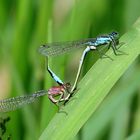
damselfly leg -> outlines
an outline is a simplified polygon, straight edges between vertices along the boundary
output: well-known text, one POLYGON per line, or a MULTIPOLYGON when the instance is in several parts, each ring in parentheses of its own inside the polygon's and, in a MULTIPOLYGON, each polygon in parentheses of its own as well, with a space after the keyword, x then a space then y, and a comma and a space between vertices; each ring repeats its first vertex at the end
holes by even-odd
POLYGON ((64 84, 60 86, 55 86, 49 89, 48 92, 48 96, 51 101, 58 106, 59 106, 60 103, 65 101, 65 100, 69 99, 70 90, 71 86, 70 83, 65 83, 67 84, 64 84))
POLYGON ((113 61, 113 60, 109 55, 105 54, 105 51, 104 53, 101 49, 100 51, 98 48, 96 49, 98 53, 100 58, 102 59, 103 58, 108 58, 113 61))

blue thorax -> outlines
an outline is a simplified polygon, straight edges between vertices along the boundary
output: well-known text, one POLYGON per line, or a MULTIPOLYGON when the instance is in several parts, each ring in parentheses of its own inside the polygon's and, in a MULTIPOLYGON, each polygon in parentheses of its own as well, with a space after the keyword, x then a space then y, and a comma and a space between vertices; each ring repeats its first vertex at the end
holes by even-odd
POLYGON ((119 34, 117 32, 113 32, 107 35, 97 37, 96 39, 92 41, 92 40, 85 43, 84 42, 85 45, 98 47, 99 46, 108 44, 112 42, 115 42, 115 44, 118 44, 119 34))

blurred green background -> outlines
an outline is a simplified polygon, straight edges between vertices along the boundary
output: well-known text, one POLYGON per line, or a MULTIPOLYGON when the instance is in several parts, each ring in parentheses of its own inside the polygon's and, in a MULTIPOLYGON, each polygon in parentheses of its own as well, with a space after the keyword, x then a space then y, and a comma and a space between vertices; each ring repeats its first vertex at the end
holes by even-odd
MULTIPOLYGON (((45 58, 39 54, 37 50, 40 45, 50 42, 74 40, 95 37, 100 34, 108 33, 114 30, 119 32, 121 35, 126 32, 140 15, 140 0, 119 0, 115 1, 111 0, 45 0, 36 1, 38 0, 30 1, 26 0, 22 1, 12 0, 14 1, 6 0, 8 1, 0 0, 0 99, 31 93, 41 89, 47 89, 53 85, 56 85, 48 74, 45 69, 45 58)), ((113 88, 109 95, 99 108, 80 131, 74 139, 81 140, 123 140, 134 132, 139 130, 140 126, 140 103, 139 84, 140 80, 139 63, 138 59, 127 71, 113 88)), ((36 103, 35 103, 19 110, 5 114, 0 113, 1 117, 10 116, 11 120, 7 124, 7 132, 1 137, 5 139, 10 135, 11 139, 18 140, 28 140, 37 139, 57 111, 57 108, 49 101, 47 97, 44 97, 36 103)), ((76 52, 57 57, 51 58, 51 67, 64 81, 73 82, 75 77, 81 52, 76 52)), ((95 58, 91 52, 84 63, 82 74, 86 73, 98 58, 95 53, 95 58)))

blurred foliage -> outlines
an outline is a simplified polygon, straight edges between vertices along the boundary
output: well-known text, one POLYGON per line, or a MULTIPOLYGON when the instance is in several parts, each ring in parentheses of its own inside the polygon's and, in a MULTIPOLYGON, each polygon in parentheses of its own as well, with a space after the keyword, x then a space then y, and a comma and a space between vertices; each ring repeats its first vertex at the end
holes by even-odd
MULTIPOLYGON (((139 0, 119 0, 115 1, 109 0, 73 0, 69 1, 59 0, 55 1, 51 0, 30 1, 26 0, 22 1, 12 0, 14 1, 6 0, 8 1, 1 0, 0 3, 0 77, 0 97, 1 99, 34 92, 40 89, 47 89, 55 84, 45 69, 45 58, 38 54, 37 50, 39 46, 47 42, 74 40, 91 37, 95 37, 100 34, 108 33, 114 30, 118 31, 121 35, 128 30, 139 16, 140 2, 139 0)), ((135 83, 136 78, 140 76, 136 71, 139 69, 139 58, 136 63, 132 66, 129 69, 115 85, 107 98, 80 131, 74 139, 87 140, 97 139, 100 140, 106 139, 115 140, 120 140, 132 135, 140 129, 140 98, 138 82, 139 80, 135 83), (128 80, 130 81, 129 85, 125 84, 128 80)), ((7 133, 11 134, 11 138, 15 140, 23 139, 26 140, 37 139, 43 131, 57 111, 57 108, 49 101, 46 96, 36 103, 19 110, 5 114, 11 118, 7 125, 7 133)), ((76 52, 56 58, 55 57, 51 59, 51 68, 65 81, 73 82, 75 77, 79 58, 82 53, 76 52)), ((82 73, 83 76, 95 62, 98 58, 98 56, 92 54, 94 53, 89 53, 84 63, 84 67, 82 73)))

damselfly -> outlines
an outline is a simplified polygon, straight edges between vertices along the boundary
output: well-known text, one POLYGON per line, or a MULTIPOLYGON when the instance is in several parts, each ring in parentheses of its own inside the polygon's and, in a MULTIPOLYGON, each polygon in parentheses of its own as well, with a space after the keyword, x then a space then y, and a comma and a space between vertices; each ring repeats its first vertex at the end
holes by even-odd
MULTIPOLYGON (((116 46, 119 44, 119 34, 117 32, 113 32, 106 35, 102 35, 95 38, 92 38, 81 40, 69 42, 60 42, 48 44, 40 46, 39 50, 40 54, 41 54, 48 57, 62 54, 68 52, 72 50, 78 49, 84 47, 86 47, 81 57, 77 73, 76 78, 74 84, 71 89, 71 94, 74 91, 77 85, 77 84, 81 70, 83 62, 85 57, 88 52, 93 50, 93 51, 97 50, 99 53, 99 50, 98 50, 100 46, 104 46, 108 47, 109 50, 111 47, 115 55, 117 55, 117 52, 118 50, 116 46)), ((48 62, 47 65, 47 69, 50 74, 55 81, 60 85, 64 84, 63 83, 61 79, 50 69, 49 64, 48 62)))
POLYGON ((32 103, 37 99, 42 96, 48 95, 48 97, 51 101, 52 102, 59 107, 59 103, 61 102, 65 102, 65 101, 69 100, 70 94, 69 96, 70 92, 69 91, 71 87, 69 83, 65 83, 67 84, 64 84, 60 86, 55 86, 51 88, 48 90, 44 90, 38 91, 30 95, 27 95, 19 96, 11 98, 0 100, 0 112, 7 112, 18 109, 19 108, 20 108, 25 105, 32 103))

